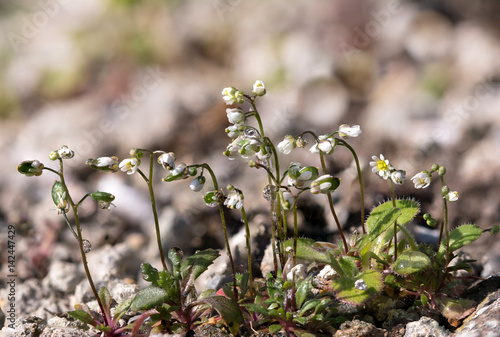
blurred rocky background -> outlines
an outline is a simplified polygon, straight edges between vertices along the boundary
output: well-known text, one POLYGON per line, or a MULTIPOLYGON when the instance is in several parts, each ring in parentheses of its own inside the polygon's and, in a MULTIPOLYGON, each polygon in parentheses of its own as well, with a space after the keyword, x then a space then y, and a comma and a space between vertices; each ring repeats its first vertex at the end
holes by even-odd
MULTIPOLYGON (((110 282, 117 277, 125 294, 139 282, 138 267, 144 260, 160 266, 153 233, 153 222, 146 184, 138 175, 98 173, 84 165, 86 159, 114 155, 124 160, 132 147, 176 152, 178 162, 211 164, 223 187, 230 182, 245 192, 245 206, 250 216, 258 260, 267 244, 270 222, 262 192, 267 180, 264 172, 249 168, 244 160, 229 161, 222 154, 230 140, 223 131, 228 125, 221 89, 231 85, 248 92, 257 78, 265 82, 268 94, 257 102, 269 137, 277 143, 286 135, 311 130, 319 134, 336 131, 341 123, 361 125, 362 136, 348 140, 358 153, 364 172, 367 210, 390 197, 390 185, 372 174, 368 164, 373 155, 384 154, 396 168, 407 170, 407 182, 395 191, 400 196, 420 199, 424 210, 439 218, 441 213, 440 185, 437 180, 426 190, 415 190, 409 178, 436 163, 447 166, 446 182, 461 198, 449 208, 452 226, 473 222, 486 229, 500 222, 500 3, 495 1, 360 1, 284 1, 216 0, 204 1, 156 0, 19 1, 9 0, 0 2, 0 147, 3 160, 0 171, 1 274, 7 276, 7 224, 16 225, 16 264, 19 317, 29 314, 51 318, 50 312, 62 312, 88 295, 75 240, 51 202, 50 189, 56 176, 47 171, 40 177, 25 178, 15 168, 24 159, 40 159, 46 166, 57 168, 47 155, 65 144, 76 152, 75 158, 65 161, 67 180, 74 199, 96 189, 117 195, 111 211, 100 211, 91 200, 80 208, 85 237, 91 241, 90 265, 98 282, 110 282)), ((224 247, 217 210, 204 206, 200 195, 189 190, 187 181, 167 183, 159 181, 166 173, 157 164, 155 185, 165 249, 177 246, 189 253, 197 249, 224 247)), ((327 159, 330 172, 344 179, 334 195, 339 218, 347 231, 360 226, 359 195, 352 155, 342 147, 327 159)), ((321 196, 304 198, 299 217, 301 234, 325 241, 337 241, 335 225, 325 208, 326 201, 321 196)), ((486 276, 500 272, 499 240, 485 235, 467 250, 478 262, 478 275, 486 276)), ((304 150, 296 150, 282 159, 283 168, 292 160, 319 166, 318 159, 304 150)), ((243 239, 239 211, 227 212, 235 245, 243 239)), ((435 240, 437 233, 418 222, 411 228, 420 240, 435 240)), ((0 307, 5 310, 6 298, 0 290, 0 307)), ((241 255, 239 269, 244 270, 245 255, 241 255)))

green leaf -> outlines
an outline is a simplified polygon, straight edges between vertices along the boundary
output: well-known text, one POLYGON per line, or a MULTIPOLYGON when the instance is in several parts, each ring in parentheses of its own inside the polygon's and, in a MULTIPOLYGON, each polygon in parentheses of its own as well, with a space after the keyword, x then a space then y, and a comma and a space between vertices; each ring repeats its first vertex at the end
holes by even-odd
POLYGON ((431 264, 430 258, 425 254, 419 251, 407 250, 400 255, 393 265, 393 270, 398 274, 403 276, 407 276, 416 273, 421 272, 429 268, 431 264))
POLYGON ((93 318, 90 314, 83 310, 72 310, 74 311, 69 311, 67 312, 70 316, 87 324, 94 326, 96 325, 96 323, 93 318))
POLYGON ((185 259, 181 264, 180 271, 183 279, 189 279, 190 283, 197 279, 202 273, 206 271, 208 267, 212 264, 214 260, 218 258, 220 254, 218 250, 210 249, 199 251, 185 259))
POLYGON ((297 307, 300 308, 305 300, 310 291, 312 287, 309 277, 308 279, 302 280, 298 282, 296 289, 295 298, 297 307))
POLYGON ((180 248, 174 247, 168 250, 168 258, 172 264, 172 268, 173 270, 172 272, 175 278, 178 278, 178 274, 179 276, 181 262, 183 258, 183 252, 180 248))
POLYGON ((131 304, 130 309, 133 311, 148 310, 155 307, 160 305, 168 299, 168 295, 166 291, 162 288, 154 286, 150 286, 140 290, 135 296, 131 304))
MULTIPOLYGON (((388 201, 374 208, 371 212, 366 222, 369 239, 363 239, 366 240, 371 240, 379 236, 391 226, 395 220, 398 225, 403 226, 413 220, 420 210, 420 205, 417 201, 410 199, 399 199, 395 201, 396 207, 395 209, 392 201, 388 201)), ((365 242, 365 244, 359 247, 364 247, 368 242, 365 242)))
MULTIPOLYGON (((478 239, 481 235, 483 231, 479 226, 472 224, 466 224, 456 228, 450 232, 449 239, 449 245, 450 253, 464 246, 469 244, 478 239)), ((444 238, 441 243, 438 253, 438 257, 442 258, 446 252, 446 238, 444 238)))
POLYGON ((133 298, 128 298, 119 304, 115 309, 114 320, 117 321, 128 311, 132 303, 133 298))
MULTIPOLYGON (((344 271, 343 270, 337 261, 334 256, 334 250, 326 248, 322 245, 317 244, 317 242, 311 239, 307 238, 297 238, 297 250, 296 255, 297 259, 301 259, 309 261, 314 261, 316 262, 329 264, 339 275, 343 275, 344 271)), ((293 239, 288 239, 283 244, 285 250, 293 248, 293 239)))
POLYGON ((383 287, 382 275, 376 271, 370 270, 359 274, 355 278, 345 277, 339 277, 332 282, 332 288, 337 294, 337 298, 342 301, 356 305, 360 305, 363 304, 375 296, 382 291, 383 287), (355 288, 355 281, 362 280, 367 285, 366 289, 359 289, 355 288))
POLYGON ((196 301, 199 302, 208 304, 216 310, 222 318, 233 335, 237 334, 240 326, 244 321, 242 313, 237 303, 225 297, 221 296, 212 296, 196 301))
POLYGON ((346 276, 353 278, 354 277, 359 273, 358 268, 356 264, 356 260, 354 257, 350 256, 343 256, 339 258, 338 262, 344 272, 346 276))
POLYGON ((165 290, 168 296, 167 302, 171 304, 179 304, 179 283, 177 279, 167 270, 163 270, 159 273, 159 277, 157 285, 165 290))
POLYGON ((104 307, 104 310, 108 312, 109 313, 111 308, 112 302, 112 298, 107 288, 103 286, 103 287, 100 288, 99 291, 98 295, 104 307))
POLYGON ((146 281, 152 283, 153 286, 159 286, 158 282, 159 278, 159 274, 157 269, 153 267, 148 263, 142 263, 141 266, 141 270, 142 278, 146 281))
POLYGON ((278 331, 282 329, 282 325, 278 324, 273 324, 269 326, 269 332, 270 334, 274 334, 278 332, 278 331))
POLYGON ((308 311, 315 308, 319 305, 321 301, 318 299, 312 299, 304 303, 299 312, 299 316, 301 316, 305 314, 308 311))

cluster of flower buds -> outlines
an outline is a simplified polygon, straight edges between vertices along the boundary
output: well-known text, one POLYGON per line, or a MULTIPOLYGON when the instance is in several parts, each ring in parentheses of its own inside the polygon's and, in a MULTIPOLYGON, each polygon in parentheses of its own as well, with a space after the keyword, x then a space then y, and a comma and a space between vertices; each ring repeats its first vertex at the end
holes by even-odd
MULTIPOLYGON (((418 173, 410 179, 413 181, 415 188, 419 189, 427 188, 431 183, 433 173, 437 172, 440 177, 443 177, 446 173, 446 168, 437 164, 433 164, 430 171, 424 170, 418 173)), ((457 191, 451 191, 448 186, 442 186, 441 192, 443 196, 446 200, 450 202, 454 202, 458 200, 459 196, 457 191)))
MULTIPOLYGON (((247 114, 239 107, 226 109, 227 116, 228 120, 231 125, 225 129, 226 134, 233 139, 226 149, 223 154, 231 160, 235 159, 237 154, 246 159, 250 159, 255 156, 257 161, 251 160, 251 166, 256 167, 256 161, 266 166, 268 160, 272 153, 272 149, 264 143, 260 134, 252 127, 246 126, 246 118, 247 114)), ((228 104, 243 103, 245 97, 250 98, 244 92, 232 87, 228 87, 223 89, 222 93, 224 101, 228 104)), ((252 92, 255 96, 262 96, 266 93, 266 89, 264 83, 258 80, 254 83, 252 92)))
MULTIPOLYGON (((336 139, 334 134, 338 134, 341 138, 345 138, 358 137, 362 132, 359 125, 354 125, 350 126, 346 124, 342 124, 339 128, 339 130, 330 134, 320 135, 317 139, 315 143, 309 150, 312 153, 320 153, 320 151, 325 154, 332 154, 334 150, 338 143, 337 137, 336 139)), ((307 143, 302 136, 296 138, 291 135, 287 135, 277 146, 278 151, 286 155, 290 153, 295 147, 301 148, 305 147, 307 143)))
POLYGON ((59 150, 55 150, 50 153, 49 155, 49 159, 54 160, 52 161, 59 159, 70 159, 74 157, 74 152, 65 145, 63 145, 59 150))

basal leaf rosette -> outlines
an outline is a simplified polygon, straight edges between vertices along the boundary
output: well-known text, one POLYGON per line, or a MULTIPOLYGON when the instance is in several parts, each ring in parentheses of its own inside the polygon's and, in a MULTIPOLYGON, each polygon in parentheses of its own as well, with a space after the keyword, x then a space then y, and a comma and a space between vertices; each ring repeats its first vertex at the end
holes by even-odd
POLYGON ((374 270, 369 270, 359 274, 354 277, 345 276, 336 278, 332 283, 332 289, 335 293, 338 300, 355 305, 361 305, 370 300, 381 292, 384 286, 382 275, 378 272, 374 270))

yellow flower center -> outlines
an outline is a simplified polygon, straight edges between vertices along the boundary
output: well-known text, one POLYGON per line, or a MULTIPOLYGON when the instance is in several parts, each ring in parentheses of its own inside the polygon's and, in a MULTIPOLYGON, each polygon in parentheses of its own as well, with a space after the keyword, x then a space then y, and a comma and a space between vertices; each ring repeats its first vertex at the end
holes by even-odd
POLYGON ((384 160, 381 160, 377 161, 377 167, 379 171, 387 171, 389 168, 387 164, 384 160))

